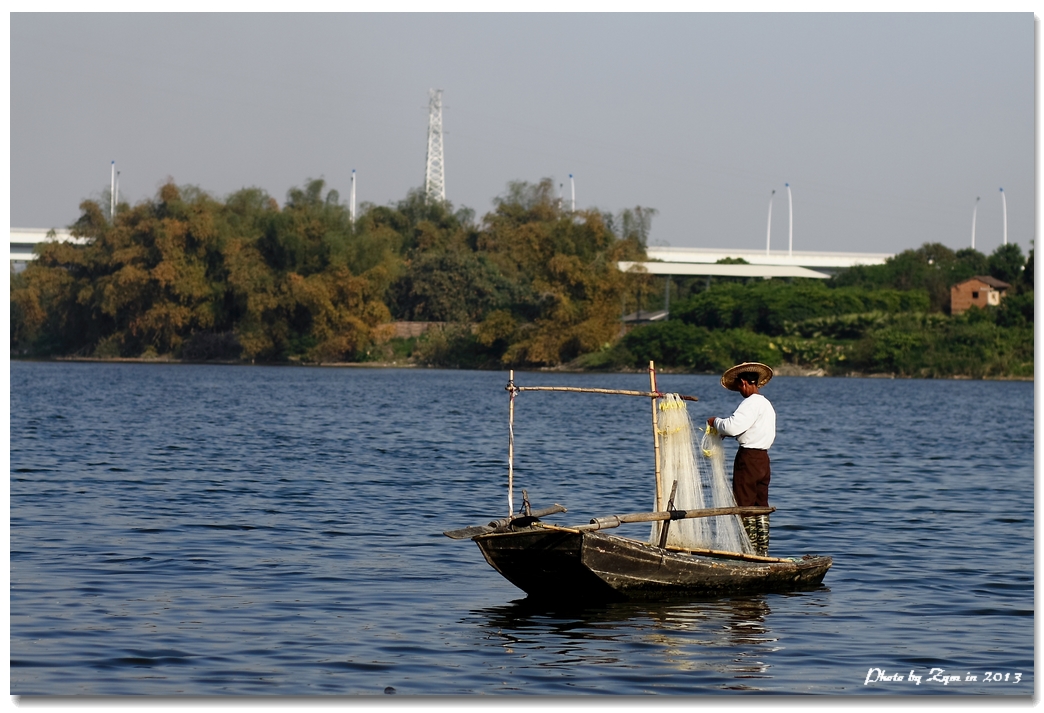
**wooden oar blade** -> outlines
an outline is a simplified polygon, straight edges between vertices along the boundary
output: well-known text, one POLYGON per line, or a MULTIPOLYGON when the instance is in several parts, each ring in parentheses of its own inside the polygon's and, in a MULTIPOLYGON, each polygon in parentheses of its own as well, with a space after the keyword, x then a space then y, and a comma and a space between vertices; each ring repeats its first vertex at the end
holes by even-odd
POLYGON ((480 526, 472 526, 442 533, 452 539, 468 539, 486 533, 491 532, 495 529, 486 525, 480 526))
POLYGON ((452 539, 466 539, 491 532, 503 529, 511 525, 522 527, 527 526, 535 522, 538 518, 553 514, 567 512, 566 508, 556 502, 553 506, 531 510, 529 514, 520 513, 492 521, 486 525, 468 527, 456 530, 446 531, 442 534, 452 539))

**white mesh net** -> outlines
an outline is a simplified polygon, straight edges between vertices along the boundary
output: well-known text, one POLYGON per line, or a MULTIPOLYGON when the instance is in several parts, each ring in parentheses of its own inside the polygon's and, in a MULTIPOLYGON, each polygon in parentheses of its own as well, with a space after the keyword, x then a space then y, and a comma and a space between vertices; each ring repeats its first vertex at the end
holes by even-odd
MULTIPOLYGON (((661 441, 661 472, 665 498, 669 497, 673 483, 678 482, 672 509, 679 510, 728 507, 735 507, 735 502, 726 468, 721 438, 713 428, 704 433, 699 449, 696 448, 693 431, 685 402, 676 394, 667 394, 658 402, 658 430, 661 441)), ((711 549, 723 551, 750 553, 755 552, 737 515, 706 518, 694 518, 672 521, 669 526, 667 544, 688 549, 711 549)), ((651 528, 650 542, 658 543, 662 524, 656 521, 651 528)))
MULTIPOLYGON (((719 433, 709 425, 704 431, 700 447, 700 457, 698 461, 705 472, 709 472, 711 487, 713 507, 735 507, 736 503, 731 485, 731 479, 727 473, 723 442, 719 433)), ((754 549, 738 515, 730 515, 711 518, 714 522, 714 535, 715 549, 732 552, 755 553, 754 549)))
MULTIPOLYGON (((685 402, 675 394, 668 394, 658 402, 658 428, 661 444, 661 472, 665 498, 669 497, 673 482, 678 481, 673 505, 674 509, 699 509, 705 507, 704 491, 693 448, 693 432, 685 402)), ((670 522, 667 544, 682 547, 710 547, 712 528, 708 518, 696 518, 670 522)), ((652 526, 651 541, 658 542, 661 525, 658 521, 652 526)))

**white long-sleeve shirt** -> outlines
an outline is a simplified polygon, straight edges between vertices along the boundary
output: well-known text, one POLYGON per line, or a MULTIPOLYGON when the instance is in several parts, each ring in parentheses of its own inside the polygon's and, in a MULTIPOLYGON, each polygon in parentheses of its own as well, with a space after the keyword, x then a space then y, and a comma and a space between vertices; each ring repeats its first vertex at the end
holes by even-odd
POLYGON ((768 450, 773 443, 775 436, 775 412, 769 400, 760 394, 752 394, 743 400, 730 418, 715 418, 714 426, 722 435, 735 436, 739 445, 748 448, 768 450))

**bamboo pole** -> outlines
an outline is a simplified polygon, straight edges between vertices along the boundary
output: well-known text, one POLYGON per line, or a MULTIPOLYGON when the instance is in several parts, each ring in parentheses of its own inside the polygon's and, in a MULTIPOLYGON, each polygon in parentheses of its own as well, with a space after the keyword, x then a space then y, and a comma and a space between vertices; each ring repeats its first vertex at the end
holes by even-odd
POLYGON ((541 522, 533 523, 533 527, 552 531, 567 532, 573 534, 580 534, 580 531, 574 528, 559 526, 541 522))
POLYGON ((660 457, 660 440, 658 428, 658 424, 657 403, 656 399, 658 395, 654 362, 650 360, 649 364, 650 386, 652 394, 651 398, 652 424, 654 439, 655 483, 655 502, 656 510, 659 511, 663 508, 663 499, 660 457))
MULTIPOLYGON (((707 555, 724 558, 757 562, 794 564, 794 560, 782 558, 708 549, 694 549, 668 545, 662 549, 674 552, 697 555, 707 555)), ((566 527, 538 522, 533 524, 533 527, 553 531, 565 532, 573 534, 582 534, 583 530, 573 527, 566 527)))
MULTIPOLYGON (((549 391, 583 393, 595 393, 602 394, 635 396, 651 398, 657 398, 661 396, 660 392, 650 391, 645 391, 576 387, 523 386, 525 387, 516 387, 518 392, 525 391, 549 391)), ((694 402, 699 400, 696 396, 678 395, 681 399, 694 402)))
POLYGON ((747 516, 766 515, 775 511, 775 507, 765 506, 739 506, 733 507, 684 510, 671 510, 642 513, 632 513, 591 519, 589 524, 575 526, 578 530, 585 531, 614 528, 626 523, 632 523, 664 521, 733 515, 747 516))
POLYGON ((510 369, 508 389, 510 395, 509 400, 509 467, 508 498, 509 508, 508 517, 510 518, 513 514, 513 467, 514 445, 514 431, 513 427, 514 417, 514 403, 516 394, 518 390, 514 385, 514 371, 510 369))

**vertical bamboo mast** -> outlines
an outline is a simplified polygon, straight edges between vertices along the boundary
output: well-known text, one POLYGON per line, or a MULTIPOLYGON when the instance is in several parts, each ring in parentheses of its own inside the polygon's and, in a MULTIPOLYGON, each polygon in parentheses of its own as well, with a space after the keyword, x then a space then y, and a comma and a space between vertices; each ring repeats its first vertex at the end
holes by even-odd
POLYGON ((509 518, 513 513, 513 470, 514 436, 513 424, 514 418, 514 402, 517 391, 514 384, 514 371, 510 369, 508 386, 509 396, 509 455, 508 490, 509 518))
MULTIPOLYGON (((652 422, 654 441, 655 474, 656 494, 656 510, 659 511, 663 509, 663 494, 660 455, 660 436, 658 428, 657 400, 655 395, 651 398, 652 410, 652 422)), ((649 365, 650 383, 650 391, 657 395, 656 376, 654 362, 650 361, 649 365)))

